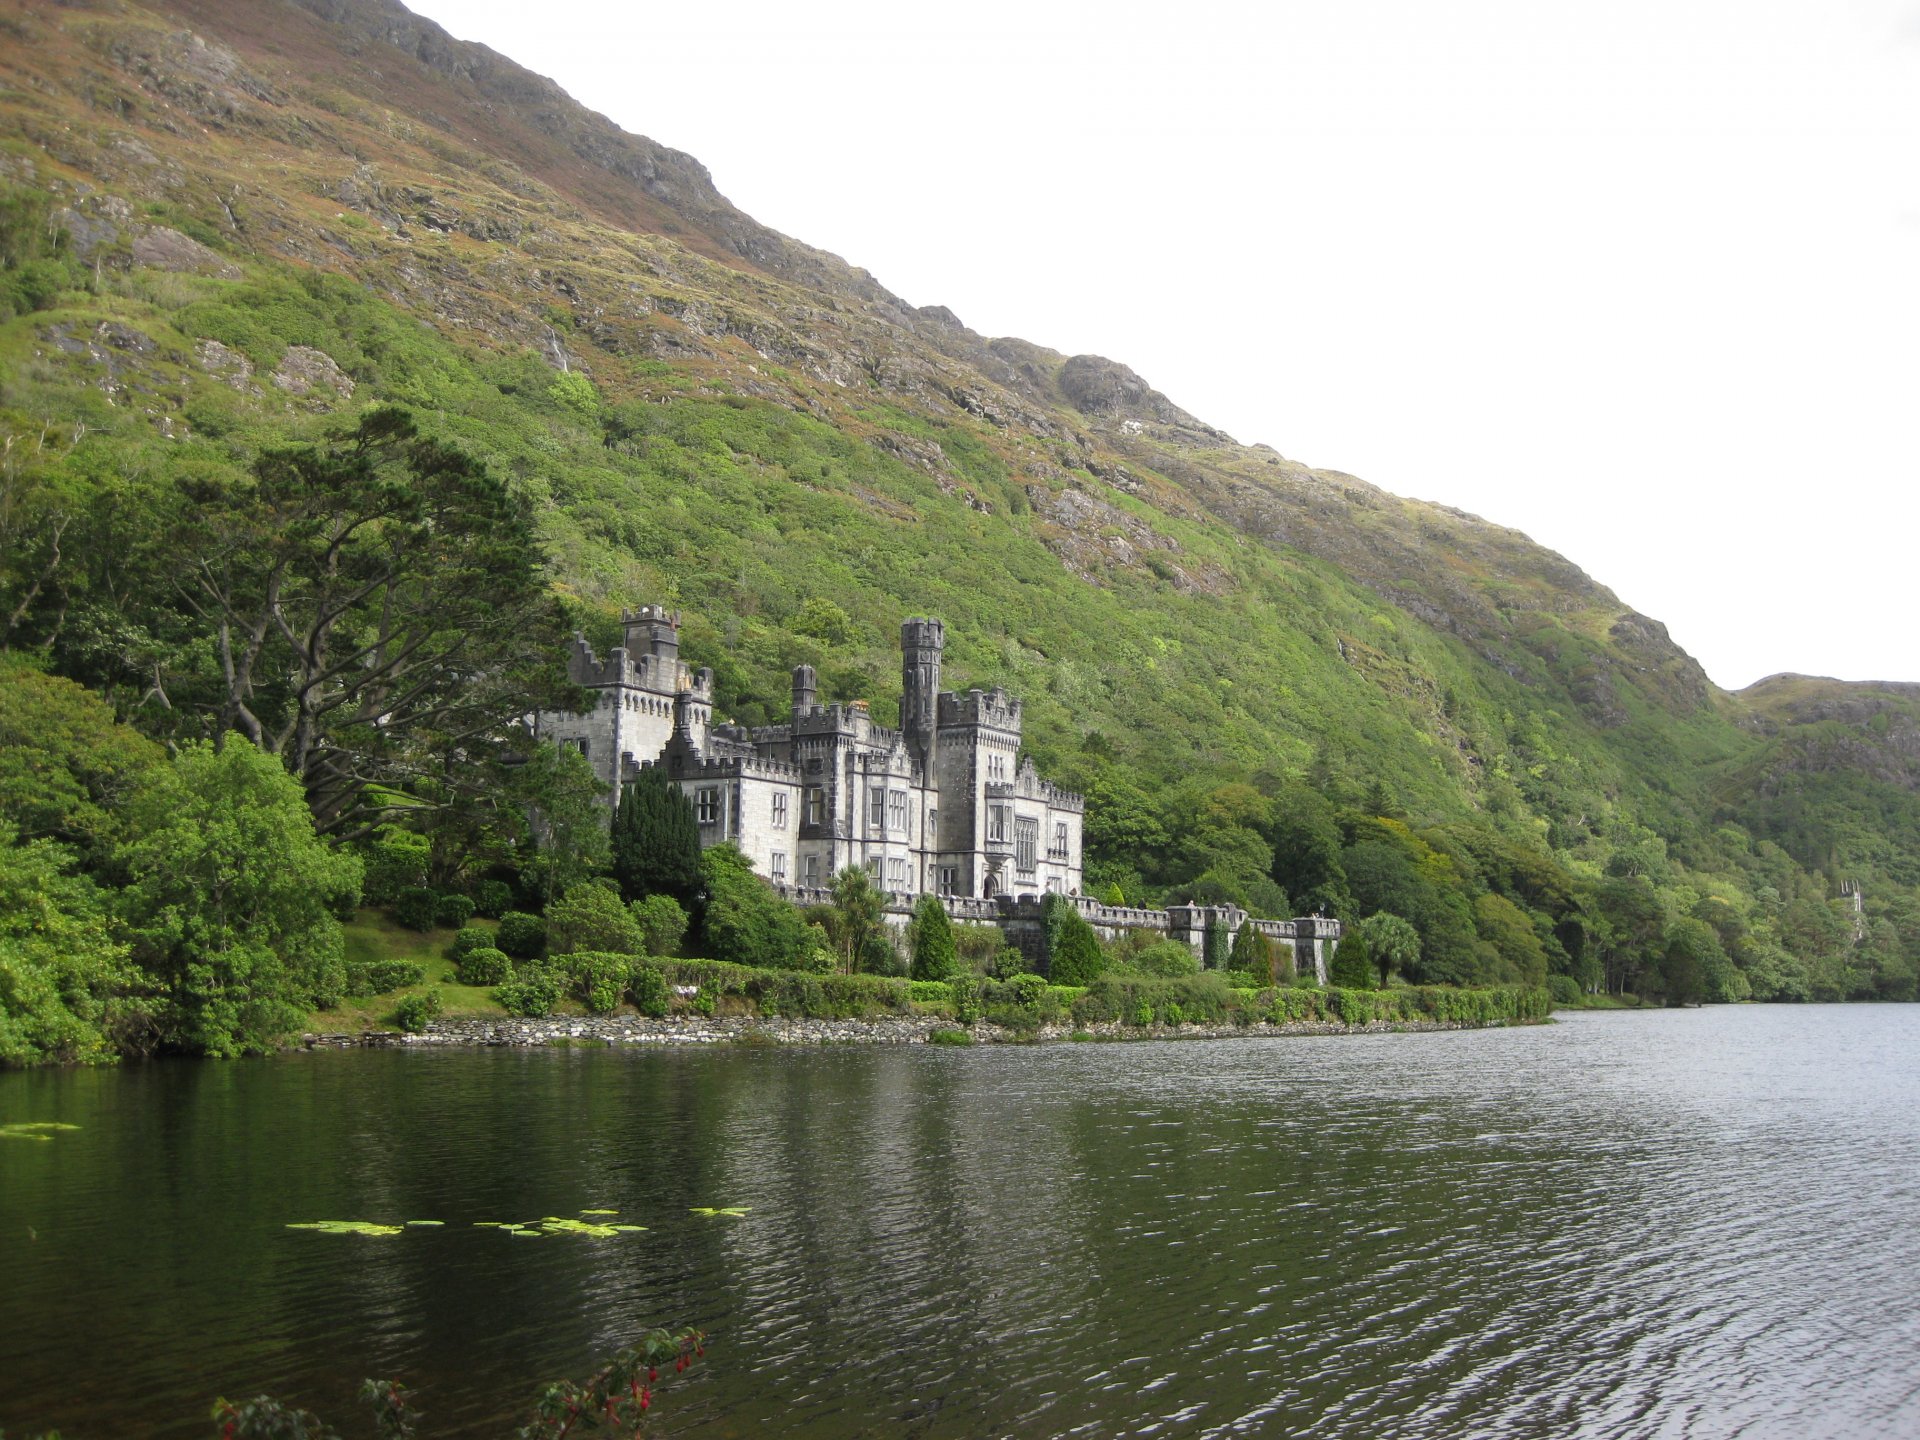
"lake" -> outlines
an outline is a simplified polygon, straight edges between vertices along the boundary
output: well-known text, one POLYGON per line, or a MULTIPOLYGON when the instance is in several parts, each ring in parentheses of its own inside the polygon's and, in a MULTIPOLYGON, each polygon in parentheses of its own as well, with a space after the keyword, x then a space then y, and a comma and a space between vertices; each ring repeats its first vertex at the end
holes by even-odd
POLYGON ((0 1076, 0 1120, 75 1123, 48 1142, 0 1141, 0 1428, 91 1435, 208 1435, 211 1398, 268 1392, 315 1408, 349 1436, 365 1432, 352 1398, 362 1376, 394 1376, 415 1387, 428 1434, 503 1434, 542 1380, 577 1376, 648 1326, 696 1324, 710 1333, 707 1360, 659 1394, 661 1433, 684 1436, 1872 1437, 1920 1435, 1920 1007, 1852 1006, 1574 1014, 1551 1026, 1443 1034, 971 1048, 372 1051, 0 1076), (517 1237, 474 1221, 530 1221, 606 1207, 645 1233, 517 1237), (331 1236, 284 1227, 320 1219, 445 1221, 390 1237, 331 1236), (749 1206, 740 1217, 692 1215, 701 1207, 749 1206))

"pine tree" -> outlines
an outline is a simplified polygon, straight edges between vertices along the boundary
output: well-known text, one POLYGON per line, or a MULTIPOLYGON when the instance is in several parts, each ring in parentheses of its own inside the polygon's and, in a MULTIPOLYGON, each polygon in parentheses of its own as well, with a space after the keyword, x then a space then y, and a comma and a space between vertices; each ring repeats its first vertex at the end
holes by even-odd
POLYGON ((611 829, 612 866, 624 899, 630 902, 655 894, 667 894, 691 910, 702 888, 701 853, 698 829, 690 800, 657 766, 642 769, 638 777, 623 787, 611 829))
POLYGON ((1337 988, 1365 990, 1374 988, 1374 972, 1371 956, 1365 939, 1358 928, 1349 928, 1342 937, 1336 949, 1329 976, 1329 983, 1337 988))
POLYGON ((944 981, 950 978, 956 966, 956 948, 951 924, 944 905, 935 895, 923 895, 917 906, 912 929, 912 962, 911 977, 915 980, 944 981))

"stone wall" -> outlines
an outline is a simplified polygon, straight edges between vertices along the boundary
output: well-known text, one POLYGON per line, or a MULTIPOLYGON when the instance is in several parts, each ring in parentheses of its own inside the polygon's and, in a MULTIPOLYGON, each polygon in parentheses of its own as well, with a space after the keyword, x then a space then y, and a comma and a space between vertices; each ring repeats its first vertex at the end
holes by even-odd
MULTIPOLYGON (((423 1033, 383 1032, 302 1035, 299 1049, 401 1048, 688 1045, 923 1045, 934 1032, 961 1029, 953 1020, 930 1016, 891 1016, 860 1020, 677 1016, 658 1018, 623 1016, 433 1021, 423 1033)), ((1084 1026, 1050 1025, 1026 1033, 979 1022, 968 1031, 976 1043, 1024 1043, 1067 1040, 1076 1032, 1102 1040, 1132 1040, 1328 1036, 1489 1028, 1468 1022, 1379 1022, 1355 1027, 1330 1022, 1262 1023, 1138 1027, 1108 1021, 1084 1026)))

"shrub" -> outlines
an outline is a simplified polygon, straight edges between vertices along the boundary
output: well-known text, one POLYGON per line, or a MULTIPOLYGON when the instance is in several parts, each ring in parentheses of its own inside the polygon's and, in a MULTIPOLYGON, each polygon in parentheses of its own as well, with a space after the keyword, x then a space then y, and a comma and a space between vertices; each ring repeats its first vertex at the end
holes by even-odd
POLYGON ((546 928, 540 917, 523 912, 508 912, 501 917, 495 937, 497 947, 513 958, 525 960, 537 959, 546 949, 546 928))
POLYGON ((985 982, 973 977, 960 977, 949 981, 948 988, 955 1016, 962 1024, 970 1025, 979 1019, 981 1014, 981 991, 985 982))
POLYGON ((586 884, 573 886, 565 895, 548 905, 545 916, 548 947, 556 954, 595 952, 635 956, 645 951, 645 936, 637 920, 615 891, 600 885, 586 884))
POLYGON ((1577 1007, 1584 1003, 1584 996, 1577 982, 1570 975, 1554 974, 1548 977, 1547 988, 1554 1005, 1577 1007))
POLYGON ((933 1045, 952 1046, 968 1046, 974 1043, 971 1033, 963 1029, 938 1029, 929 1033, 926 1042, 933 1045))
POLYGON ((1064 897, 1050 894, 1043 905, 1048 936, 1048 976, 1054 983, 1064 985, 1085 985, 1096 979, 1105 970, 1105 954, 1093 929, 1064 897))
POLYGON ((420 984, 425 978, 424 966, 416 962, 400 960, 374 962, 366 967, 367 994, 377 995, 388 993, 406 986, 420 984))
POLYGON ((674 956, 679 954, 690 923, 686 910, 670 895, 656 893, 633 903, 630 912, 641 933, 645 953, 654 956, 674 956))
POLYGON ((456 933, 448 952, 450 958, 459 961, 475 950, 496 948, 496 940, 493 932, 483 927, 462 926, 456 933))
POLYGON ((1003 932, 996 925, 978 924, 964 924, 952 927, 958 965, 961 969, 976 974, 993 974, 1003 952, 1008 949, 1003 932))
POLYGON ((1190 946, 1183 942, 1166 939, 1160 939, 1133 953, 1128 962, 1128 968, 1140 974, 1165 978, 1171 978, 1195 974, 1199 972, 1199 963, 1190 946))
POLYGON ((658 1019, 667 1014, 671 1005, 671 992, 667 979, 656 969, 643 965, 630 966, 628 978, 628 995, 637 1010, 644 1015, 658 1019))
POLYGON ((431 889, 424 886, 410 886, 399 891, 391 907, 394 920, 403 927, 422 932, 430 931, 435 927, 438 896, 431 889))
POLYGON ((1047 994, 1048 986, 1045 978, 1034 974, 1021 974, 1006 982, 1004 987, 1016 1005, 1031 1008, 1038 1007, 1047 994))
POLYGON ((579 953, 558 957, 554 965, 568 973, 576 994, 593 1013, 607 1013, 618 1007, 627 989, 631 973, 631 957, 621 953, 579 953))
POLYGON ((494 1000, 513 1014, 534 1019, 552 1013, 560 998, 560 983, 557 977, 546 971, 535 969, 523 969, 512 978, 494 989, 494 1000))
POLYGON ((437 990, 406 996, 396 1007, 395 1019, 400 1029, 410 1033, 422 1032, 431 1020, 441 1013, 441 998, 437 990))
POLYGON ((1228 964, 1231 973, 1248 975, 1254 983, 1250 988, 1262 988, 1272 983, 1273 975, 1271 951, 1267 938, 1255 929, 1252 919, 1244 922, 1235 936, 1228 964))
POLYGON ((497 879, 484 879, 471 886, 475 914, 485 918, 498 919, 508 910, 513 901, 512 887, 505 882, 497 879))
POLYGON ((930 1004, 946 1007, 951 1005, 951 992, 948 982, 911 980, 909 984, 910 999, 917 1004, 930 1004))
POLYGON ((425 837, 393 827, 384 827, 380 838, 366 849, 362 897, 370 905, 390 905, 407 889, 421 886, 426 876, 430 859, 430 845, 425 837))
POLYGON ((439 897, 435 910, 435 923, 440 928, 457 929, 464 926, 476 912, 474 902, 466 896, 457 894, 444 894, 439 897))
POLYGON ((460 984, 470 986, 494 986, 506 981, 510 973, 510 961, 504 952, 489 946, 470 950, 458 959, 457 977, 460 984))
POLYGON ((1230 962, 1232 937, 1228 927, 1223 923, 1215 921, 1206 925, 1203 938, 1203 968, 1212 971, 1224 971, 1230 962))

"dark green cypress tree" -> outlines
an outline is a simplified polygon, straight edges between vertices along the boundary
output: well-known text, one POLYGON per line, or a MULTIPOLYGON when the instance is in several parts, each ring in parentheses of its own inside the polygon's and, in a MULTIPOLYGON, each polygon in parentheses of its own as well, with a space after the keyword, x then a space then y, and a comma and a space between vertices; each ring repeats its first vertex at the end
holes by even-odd
POLYGON ((1262 987, 1272 983, 1272 970, 1270 950, 1265 936, 1259 933, 1250 919, 1243 923, 1234 939, 1228 968, 1233 972, 1252 975, 1262 987))
POLYGON ((655 894, 669 895, 691 910, 702 888, 699 832, 692 806, 682 790, 657 767, 647 767, 623 787, 610 834, 613 870, 624 898, 630 902, 655 894))
POLYGON ((1375 976, 1367 941, 1356 927, 1347 929, 1337 945, 1329 974, 1329 985, 1346 989, 1369 990, 1375 987, 1375 976))
POLYGON ((923 895, 917 906, 912 925, 912 979, 926 981, 945 981, 951 977, 956 967, 956 946, 950 921, 944 905, 935 895, 923 895))

